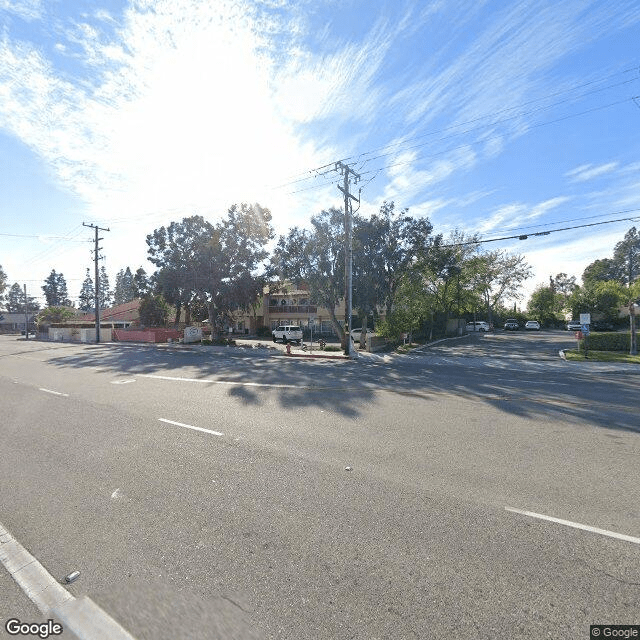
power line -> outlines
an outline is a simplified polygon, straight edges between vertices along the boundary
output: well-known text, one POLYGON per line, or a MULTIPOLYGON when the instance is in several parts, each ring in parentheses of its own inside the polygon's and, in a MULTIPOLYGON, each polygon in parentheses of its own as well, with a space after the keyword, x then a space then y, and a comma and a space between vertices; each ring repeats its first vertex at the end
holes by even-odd
MULTIPOLYGON (((366 155, 395 146, 399 146, 415 140, 441 133, 486 119, 507 112, 517 109, 560 95, 567 93, 635 71, 640 71, 640 67, 634 66, 592 81, 575 85, 567 89, 562 90, 509 107, 488 113, 470 120, 446 127, 406 138, 404 140, 389 144, 337 160, 337 162, 356 161, 366 155)), ((528 112, 524 112, 513 116, 449 136, 440 139, 461 135, 477 129, 488 127, 549 108, 596 93, 640 80, 640 74, 638 77, 596 89, 528 112)), ((318 172, 334 166, 336 161, 332 161, 292 176, 290 180, 274 187, 280 188, 319 176, 318 172)), ((367 158, 371 160, 376 158, 367 158)))
MULTIPOLYGON (((603 105, 580 112, 564 116, 556 119, 530 125, 530 129, 551 125, 575 117, 577 117, 623 104, 635 100, 638 96, 603 105)), ((410 160, 402 161, 389 164, 366 171, 362 171, 361 175, 367 175, 382 170, 413 163, 417 160, 413 158, 410 160)), ((446 154, 454 151, 470 147, 472 143, 465 143, 448 149, 432 153, 422 157, 422 159, 446 154)), ((490 136, 482 140, 484 143, 495 140, 500 140, 504 138, 503 134, 499 134, 494 136, 490 136)), ((429 142, 416 145, 412 148, 420 147, 429 144, 429 142)))
MULTIPOLYGON (((499 238, 481 239, 457 243, 438 245, 438 248, 443 248, 474 245, 513 239, 525 240, 532 236, 543 236, 558 232, 596 226, 614 223, 624 221, 634 221, 638 219, 638 216, 622 218, 614 220, 597 222, 572 226, 556 229, 526 234, 498 237, 499 238)), ((617 212, 618 213, 640 212, 640 209, 633 209, 617 212)))
POLYGON ((34 235, 16 234, 0 233, 0 236, 7 237, 29 238, 46 239, 59 239, 66 240, 69 242, 88 242, 85 240, 78 240, 70 239, 65 236, 56 236, 45 234, 34 235))

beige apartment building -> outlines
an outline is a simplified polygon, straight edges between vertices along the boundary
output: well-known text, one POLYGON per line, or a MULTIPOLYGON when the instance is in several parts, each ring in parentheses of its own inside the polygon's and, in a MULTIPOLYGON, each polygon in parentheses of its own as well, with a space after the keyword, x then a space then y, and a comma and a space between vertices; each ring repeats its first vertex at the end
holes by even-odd
MULTIPOLYGON (((238 317, 236 325, 234 329, 239 332, 255 333, 258 328, 265 327, 271 330, 281 324, 290 324, 299 326, 308 331, 312 326, 314 335, 319 334, 331 335, 335 334, 330 319, 329 311, 325 308, 317 305, 310 299, 308 287, 304 284, 292 284, 288 283, 277 289, 265 287, 262 296, 256 303, 251 311, 238 317)), ((345 305, 342 300, 336 308, 336 316, 341 325, 344 325, 345 305)))

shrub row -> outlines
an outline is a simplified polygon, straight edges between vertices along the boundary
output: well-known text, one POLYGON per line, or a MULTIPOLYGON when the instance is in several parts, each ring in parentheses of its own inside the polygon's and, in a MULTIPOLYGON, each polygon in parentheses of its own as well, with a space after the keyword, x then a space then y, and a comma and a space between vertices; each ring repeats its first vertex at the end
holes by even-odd
MULTIPOLYGON (((610 333, 591 333, 588 337, 588 349, 596 351, 629 351, 630 347, 630 333, 608 332, 610 333)), ((580 340, 580 350, 584 352, 584 346, 585 340, 580 340)))
POLYGON ((235 346, 236 344, 235 340, 231 339, 223 338, 214 339, 213 340, 207 339, 203 339, 201 342, 202 345, 227 346, 235 346))

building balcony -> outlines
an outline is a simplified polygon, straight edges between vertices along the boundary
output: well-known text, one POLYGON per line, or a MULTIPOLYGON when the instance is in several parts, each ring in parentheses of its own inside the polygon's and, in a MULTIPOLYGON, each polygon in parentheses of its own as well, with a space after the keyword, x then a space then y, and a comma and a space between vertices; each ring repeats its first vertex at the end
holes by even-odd
POLYGON ((285 314, 313 314, 317 313, 317 305, 278 305, 276 306, 269 306, 268 311, 270 315, 285 314))

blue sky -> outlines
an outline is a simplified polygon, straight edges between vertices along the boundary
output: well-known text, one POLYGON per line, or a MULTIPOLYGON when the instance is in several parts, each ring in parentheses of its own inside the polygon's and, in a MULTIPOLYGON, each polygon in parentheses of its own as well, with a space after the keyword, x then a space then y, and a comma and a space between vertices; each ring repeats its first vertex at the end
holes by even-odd
POLYGON ((613 246, 640 217, 640 1, 412 1, 160 0, 156 1, 0 0, 0 263, 12 282, 26 283, 31 295, 41 296, 43 280, 53 268, 65 275, 71 297, 77 297, 86 268, 92 266, 91 233, 81 222, 110 227, 101 243, 112 284, 119 268, 154 270, 146 260, 145 236, 159 226, 195 213, 215 220, 234 202, 258 202, 271 210, 277 232, 308 223, 310 215, 341 202, 337 174, 313 170, 344 157, 363 176, 361 214, 370 215, 386 198, 433 222, 435 231, 447 234, 455 228, 489 238, 637 216, 634 220, 485 245, 525 254, 535 273, 524 293, 562 270, 579 278, 586 264, 612 254, 613 246))

